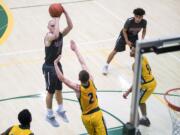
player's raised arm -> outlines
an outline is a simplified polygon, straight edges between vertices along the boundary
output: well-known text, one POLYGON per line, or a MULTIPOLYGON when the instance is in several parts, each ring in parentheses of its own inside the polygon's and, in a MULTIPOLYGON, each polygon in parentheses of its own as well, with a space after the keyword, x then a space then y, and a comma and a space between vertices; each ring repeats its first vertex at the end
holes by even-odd
POLYGON ((62 32, 63 36, 65 36, 70 32, 73 27, 73 24, 71 19, 65 8, 63 6, 63 12, 65 16, 67 24, 67 26, 62 32))
POLYGON ((58 66, 58 63, 61 58, 61 55, 59 55, 54 62, 55 72, 56 70, 57 77, 63 82, 70 88, 76 91, 77 92, 79 92, 80 88, 79 90, 79 85, 69 80, 65 77, 64 76, 62 72, 60 70, 58 66))
POLYGON ((89 73, 91 81, 92 79, 93 81, 93 78, 89 71, 89 70, 85 62, 83 57, 80 53, 76 44, 73 40, 70 41, 71 47, 71 48, 75 53, 77 57, 79 62, 81 65, 82 69, 87 71, 89 73))

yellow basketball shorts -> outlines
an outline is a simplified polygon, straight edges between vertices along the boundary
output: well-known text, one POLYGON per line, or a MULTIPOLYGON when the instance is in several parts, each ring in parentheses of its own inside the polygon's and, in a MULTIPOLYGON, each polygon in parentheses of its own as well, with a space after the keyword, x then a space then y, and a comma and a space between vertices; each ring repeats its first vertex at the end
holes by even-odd
POLYGON ((147 99, 148 99, 155 89, 157 84, 156 83, 155 79, 153 82, 152 80, 152 82, 141 85, 140 94, 140 99, 139 103, 145 103, 147 99))
POLYGON ((91 114, 85 115, 81 115, 82 121, 89 135, 107 135, 107 129, 104 121, 103 116, 101 111, 96 111, 98 112, 95 112, 91 114))

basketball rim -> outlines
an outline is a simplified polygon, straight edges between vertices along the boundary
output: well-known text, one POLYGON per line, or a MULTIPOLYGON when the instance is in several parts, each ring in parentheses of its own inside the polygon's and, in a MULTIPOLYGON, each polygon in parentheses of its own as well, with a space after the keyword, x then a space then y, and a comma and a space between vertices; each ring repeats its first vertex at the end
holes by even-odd
POLYGON ((171 96, 179 96, 180 99, 180 95, 171 94, 172 92, 179 91, 180 93, 180 88, 173 88, 175 89, 171 89, 167 91, 164 95, 164 98, 167 104, 171 109, 175 111, 180 112, 180 106, 174 105, 176 104, 171 103, 171 101, 167 99, 169 98, 166 97, 171 96))

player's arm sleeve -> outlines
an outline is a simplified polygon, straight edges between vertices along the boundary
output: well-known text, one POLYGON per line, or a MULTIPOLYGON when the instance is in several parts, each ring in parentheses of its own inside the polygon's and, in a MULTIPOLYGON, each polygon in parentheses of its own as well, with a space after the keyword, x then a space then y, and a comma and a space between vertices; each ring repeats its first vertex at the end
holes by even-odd
POLYGON ((70 88, 74 90, 75 92, 79 92, 80 90, 80 89, 79 85, 75 83, 64 77, 64 79, 62 80, 64 83, 65 84, 70 88))
POLYGON ((145 20, 144 19, 143 28, 146 28, 147 26, 147 21, 145 20))
POLYGON ((128 29, 130 24, 130 20, 128 18, 125 23, 123 28, 126 29, 128 29))

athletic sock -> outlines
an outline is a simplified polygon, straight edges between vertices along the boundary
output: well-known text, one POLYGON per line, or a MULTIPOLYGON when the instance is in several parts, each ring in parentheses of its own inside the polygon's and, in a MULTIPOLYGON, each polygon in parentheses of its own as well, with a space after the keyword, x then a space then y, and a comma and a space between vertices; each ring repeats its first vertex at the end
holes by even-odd
POLYGON ((58 111, 62 112, 63 110, 64 112, 63 105, 64 104, 59 104, 58 107, 58 111))
POLYGON ((143 114, 142 119, 146 120, 147 118, 148 117, 144 115, 143 114))
POLYGON ((53 110, 51 109, 47 109, 47 116, 49 117, 53 117, 53 110))
POLYGON ((108 62, 107 64, 106 62, 105 67, 108 68, 109 66, 108 62))

